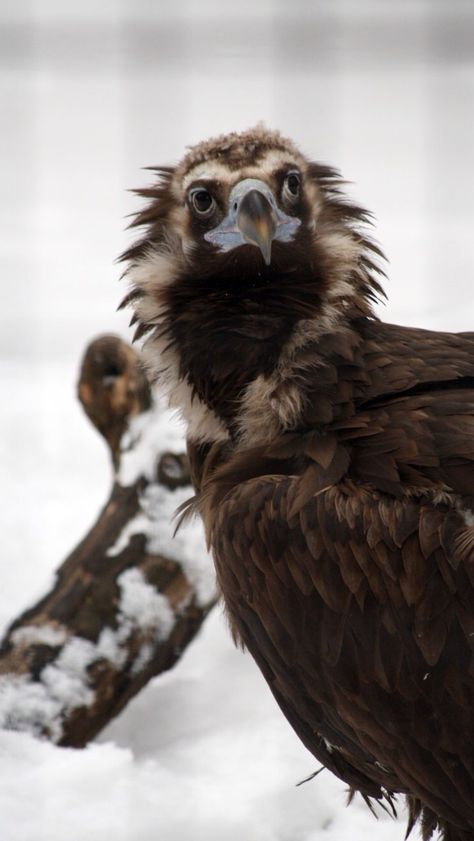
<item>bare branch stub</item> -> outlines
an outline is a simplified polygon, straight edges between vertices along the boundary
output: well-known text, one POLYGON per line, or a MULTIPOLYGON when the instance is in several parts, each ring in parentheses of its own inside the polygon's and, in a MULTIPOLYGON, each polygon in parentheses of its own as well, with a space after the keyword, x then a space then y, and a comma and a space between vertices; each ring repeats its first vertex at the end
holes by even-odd
POLYGON ((152 400, 149 385, 139 356, 132 347, 118 337, 110 334, 97 337, 88 347, 82 361, 78 386, 78 397, 88 417, 107 442, 111 453, 114 466, 117 470, 120 456, 119 449, 122 437, 131 418, 150 408, 152 400))

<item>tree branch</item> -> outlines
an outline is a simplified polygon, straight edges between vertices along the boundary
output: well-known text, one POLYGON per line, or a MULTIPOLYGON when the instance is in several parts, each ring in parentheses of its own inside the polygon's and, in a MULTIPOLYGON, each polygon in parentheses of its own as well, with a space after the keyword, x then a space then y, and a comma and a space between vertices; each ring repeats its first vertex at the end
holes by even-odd
POLYGON ((192 493, 186 455, 169 451, 166 439, 177 440, 166 414, 156 406, 136 352, 116 336, 102 336, 90 344, 83 359, 78 388, 79 398, 88 416, 109 445, 115 477, 110 497, 92 528, 59 568, 53 589, 12 623, 0 645, 0 726, 28 730, 63 745, 83 746, 126 706, 127 702, 154 676, 170 668, 196 634, 215 600, 214 573, 206 552, 200 523, 193 523, 181 530, 173 541, 172 513, 192 493))

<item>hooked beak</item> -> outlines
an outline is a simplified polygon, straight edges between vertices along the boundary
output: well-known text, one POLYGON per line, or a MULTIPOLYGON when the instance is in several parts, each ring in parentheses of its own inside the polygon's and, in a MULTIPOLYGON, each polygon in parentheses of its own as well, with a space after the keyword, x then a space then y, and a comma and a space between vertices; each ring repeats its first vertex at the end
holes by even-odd
POLYGON ((255 189, 251 189, 242 197, 237 216, 237 226, 245 242, 259 246, 266 265, 271 265, 271 248, 276 229, 276 224, 272 208, 268 200, 263 193, 255 189))
POLYGON ((296 217, 286 215, 278 206, 270 187, 264 182, 258 179, 247 178, 237 183, 230 192, 227 215, 217 227, 205 233, 204 238, 222 251, 228 251, 244 244, 254 245, 260 249, 266 265, 270 265, 272 244, 275 239, 284 242, 292 241, 302 221, 296 217))

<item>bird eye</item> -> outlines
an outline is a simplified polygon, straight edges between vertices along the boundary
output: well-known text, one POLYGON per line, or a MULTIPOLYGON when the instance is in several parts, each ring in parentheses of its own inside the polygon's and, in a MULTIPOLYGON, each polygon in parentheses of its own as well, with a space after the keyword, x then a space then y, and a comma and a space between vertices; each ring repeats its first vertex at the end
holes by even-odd
POLYGON ((190 200, 193 208, 199 216, 210 216, 214 209, 215 205, 215 200, 209 192, 208 190, 202 188, 198 188, 191 191, 190 196, 190 200))
POLYGON ((293 200, 299 196, 300 190, 300 176, 298 172, 293 171, 288 173, 285 179, 283 187, 283 195, 291 200, 293 200))

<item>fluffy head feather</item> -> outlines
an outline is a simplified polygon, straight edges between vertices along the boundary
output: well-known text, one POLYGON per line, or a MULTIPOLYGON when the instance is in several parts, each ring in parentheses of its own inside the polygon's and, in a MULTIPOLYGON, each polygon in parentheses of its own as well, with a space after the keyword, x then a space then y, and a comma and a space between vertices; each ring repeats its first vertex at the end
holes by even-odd
POLYGON ((382 291, 378 282, 380 250, 365 232, 371 214, 347 200, 342 191, 343 181, 335 168, 307 160, 289 140, 260 126, 243 133, 221 136, 192 147, 178 167, 152 167, 158 183, 136 192, 148 202, 131 224, 144 230, 144 236, 121 257, 128 263, 126 274, 132 288, 123 302, 134 306, 138 337, 148 333, 144 354, 152 379, 159 379, 168 393, 171 404, 180 408, 187 422, 190 438, 198 442, 240 438, 248 443, 259 436, 297 427, 304 407, 304 394, 298 384, 304 376, 306 346, 327 334, 345 330, 353 317, 372 316, 371 303, 382 291), (270 189, 277 210, 301 222, 292 241, 274 241, 270 266, 266 265, 257 246, 247 243, 222 253, 204 236, 226 216, 231 189, 245 179, 256 179, 270 189), (201 188, 210 192, 215 207, 209 219, 198 218, 191 201, 192 191, 201 188), (297 171, 300 182, 298 199, 289 201, 284 186, 288 173, 297 171), (283 402, 274 397, 291 378, 292 385, 283 402), (262 428, 262 411, 267 419, 262 428))

